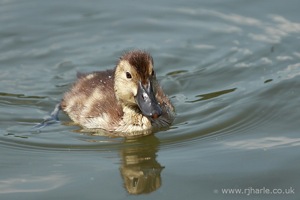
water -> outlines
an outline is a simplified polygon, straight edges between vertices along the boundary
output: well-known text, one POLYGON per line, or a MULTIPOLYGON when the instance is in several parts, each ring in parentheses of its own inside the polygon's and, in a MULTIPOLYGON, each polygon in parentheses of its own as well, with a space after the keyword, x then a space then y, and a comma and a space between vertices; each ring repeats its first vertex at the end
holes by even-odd
POLYGON ((145 2, 129 1, 116 2, 100 1, 24 1, 2 0, 0 4, 0 123, 0 199, 211 199, 300 199, 299 121, 300 55, 299 44, 300 34, 299 11, 300 1, 192 1, 149 1, 145 2), (60 115, 61 123, 55 124, 37 132, 31 128, 51 111, 74 80, 77 71, 86 72, 112 68, 123 51, 140 47, 152 53, 159 80, 176 107, 177 117, 171 128, 146 137, 134 139, 111 138, 80 133, 78 127, 68 125, 69 119, 64 113, 60 115), (224 189, 241 189, 244 194, 225 194, 224 189), (267 189, 274 193, 280 191, 290 194, 267 194, 267 189))

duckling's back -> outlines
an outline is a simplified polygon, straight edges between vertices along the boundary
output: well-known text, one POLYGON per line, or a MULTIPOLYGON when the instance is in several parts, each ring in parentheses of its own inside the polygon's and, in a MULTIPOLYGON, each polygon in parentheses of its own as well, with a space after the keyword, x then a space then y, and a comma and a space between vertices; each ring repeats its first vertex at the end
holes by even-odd
POLYGON ((70 91, 65 94, 61 103, 62 108, 69 116, 74 122, 79 124, 87 128, 99 128, 109 130, 114 130, 114 129, 122 118, 123 114, 122 108, 117 102, 115 95, 114 88, 114 70, 109 70, 100 72, 95 72, 88 74, 79 74, 77 82, 73 86, 70 91))

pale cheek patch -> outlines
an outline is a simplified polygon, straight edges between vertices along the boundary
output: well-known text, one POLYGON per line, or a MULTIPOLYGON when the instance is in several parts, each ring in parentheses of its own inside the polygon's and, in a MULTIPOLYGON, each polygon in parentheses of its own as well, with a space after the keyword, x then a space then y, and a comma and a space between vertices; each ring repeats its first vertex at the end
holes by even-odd
POLYGON ((135 96, 137 95, 137 88, 133 87, 132 92, 134 97, 135 96))

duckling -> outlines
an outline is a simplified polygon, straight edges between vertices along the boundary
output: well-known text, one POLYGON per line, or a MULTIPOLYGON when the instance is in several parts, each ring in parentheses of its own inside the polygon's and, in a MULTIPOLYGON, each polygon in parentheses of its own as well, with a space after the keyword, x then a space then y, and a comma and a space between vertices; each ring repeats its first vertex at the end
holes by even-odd
POLYGON ((170 126, 174 119, 175 115, 175 110, 170 100, 163 91, 157 80, 153 65, 154 65, 152 56, 147 52, 140 50, 135 50, 124 53, 119 60, 116 66, 113 70, 99 71, 86 74, 79 74, 78 79, 69 91, 65 93, 60 105, 61 109, 76 123, 86 129, 100 129, 111 132, 119 132, 125 135, 130 135, 149 134, 156 129, 170 126))

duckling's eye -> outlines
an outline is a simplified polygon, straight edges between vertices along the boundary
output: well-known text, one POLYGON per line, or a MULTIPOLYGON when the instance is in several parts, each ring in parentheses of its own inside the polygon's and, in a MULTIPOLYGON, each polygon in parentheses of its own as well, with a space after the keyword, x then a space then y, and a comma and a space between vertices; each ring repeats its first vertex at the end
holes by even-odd
POLYGON ((133 78, 132 77, 132 75, 128 72, 126 72, 126 77, 129 79, 133 78))
POLYGON ((152 68, 151 76, 154 76, 155 74, 154 70, 152 68))

